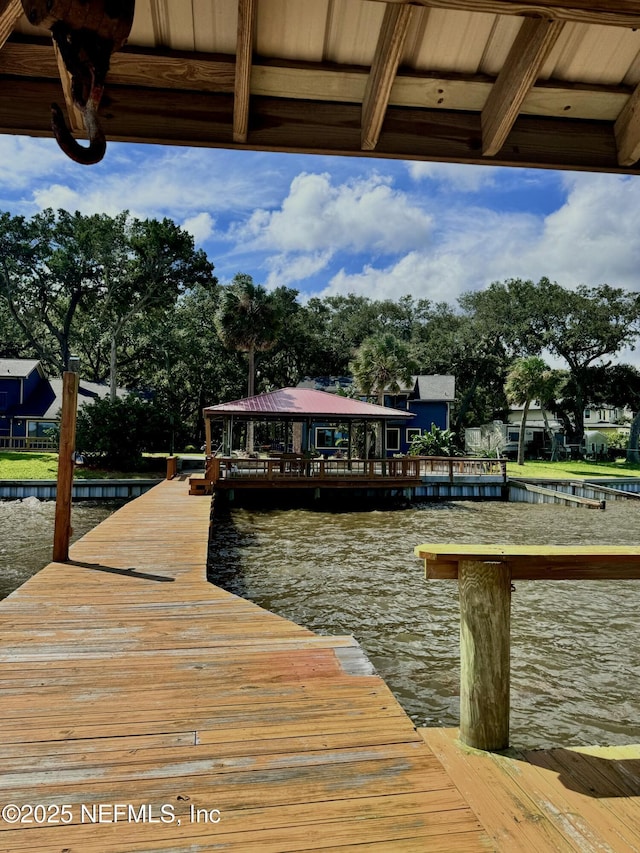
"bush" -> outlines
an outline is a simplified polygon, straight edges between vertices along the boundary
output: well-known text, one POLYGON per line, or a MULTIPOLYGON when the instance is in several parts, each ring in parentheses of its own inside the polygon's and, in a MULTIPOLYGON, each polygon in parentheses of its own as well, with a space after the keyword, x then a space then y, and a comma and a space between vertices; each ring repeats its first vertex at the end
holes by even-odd
POLYGON ((456 444, 456 435, 450 430, 443 430, 432 423, 430 431, 414 437, 409 450, 409 456, 458 456, 462 454, 456 444))
POLYGON ((166 430, 166 418, 152 403, 148 403, 133 395, 124 398, 113 401, 109 399, 97 399, 90 404, 82 407, 78 413, 76 432, 76 446, 85 458, 86 464, 112 469, 136 470, 142 468, 142 452, 155 449, 158 435, 166 430))

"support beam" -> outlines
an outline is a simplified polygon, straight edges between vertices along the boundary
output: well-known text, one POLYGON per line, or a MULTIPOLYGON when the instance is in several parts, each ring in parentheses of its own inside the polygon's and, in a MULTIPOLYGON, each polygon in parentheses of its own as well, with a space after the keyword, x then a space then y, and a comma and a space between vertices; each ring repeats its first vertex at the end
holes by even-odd
POLYGON ((633 166, 640 158, 640 86, 638 86, 628 100, 616 121, 614 127, 619 166, 633 166))
POLYGON ((75 467, 75 439, 79 378, 77 372, 65 371, 63 375, 62 408, 58 462, 56 503, 54 529, 53 562, 64 562, 68 560, 70 539, 72 531, 71 524, 71 511, 74 467, 75 467))
POLYGON ((65 65, 57 44, 53 42, 54 52, 57 64, 65 102, 67 115, 67 125, 74 136, 83 135, 85 134, 84 122, 81 113, 75 105, 72 93, 72 79, 65 65))
POLYGON ((568 0, 493 0, 377 0, 392 5, 402 5, 410 3, 430 8, 437 8, 495 15, 530 16, 541 16, 554 20, 590 24, 627 27, 631 28, 640 26, 640 0, 568 0))
POLYGON ((233 128, 233 139, 235 143, 246 143, 248 135, 250 96, 250 87, 257 0, 239 0, 238 7, 238 20, 234 99, 233 128))
POLYGON ((363 150, 374 150, 377 144, 399 64, 413 12, 413 7, 406 6, 388 6, 386 9, 373 63, 366 87, 362 108, 361 146, 363 150))
POLYGON ((21 0, 0 0, 0 49, 4 44, 13 31, 18 20, 23 14, 23 9, 21 0))
POLYGON ((459 566, 461 678, 460 685, 460 740, 467 745, 480 750, 505 750, 509 744, 510 662, 510 622, 511 578, 508 563, 461 560, 459 566))
POLYGON ((519 114, 526 97, 534 85, 544 62, 560 35, 564 26, 563 22, 529 18, 524 20, 507 58, 494 85, 483 109, 481 119, 483 156, 493 156, 501 149, 519 114))

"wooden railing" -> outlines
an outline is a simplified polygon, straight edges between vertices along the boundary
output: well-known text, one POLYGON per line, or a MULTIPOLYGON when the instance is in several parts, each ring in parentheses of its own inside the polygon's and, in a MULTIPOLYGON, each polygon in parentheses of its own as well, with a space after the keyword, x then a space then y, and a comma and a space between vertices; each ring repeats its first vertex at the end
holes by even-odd
POLYGON ((58 446, 56 440, 43 437, 38 438, 20 437, 0 437, 0 450, 10 450, 33 451, 39 450, 58 451, 58 446))
POLYGON ((279 458, 260 459, 246 458, 212 457, 207 459, 205 478, 214 483, 221 479, 252 478, 274 480, 281 478, 314 478, 320 480, 330 480, 339 477, 375 479, 384 478, 415 480, 430 475, 444 475, 451 481, 457 476, 478 476, 487 475, 500 476, 506 483, 506 461, 497 459, 434 457, 410 457, 362 460, 329 458, 306 459, 299 456, 285 455, 279 458))
POLYGON ((542 546, 534 547, 426 544, 415 547, 415 554, 424 560, 427 579, 458 579, 460 610, 460 739, 467 745, 484 750, 505 750, 509 744, 510 674, 510 608, 512 580, 605 580, 640 579, 640 547, 610 546, 542 546))

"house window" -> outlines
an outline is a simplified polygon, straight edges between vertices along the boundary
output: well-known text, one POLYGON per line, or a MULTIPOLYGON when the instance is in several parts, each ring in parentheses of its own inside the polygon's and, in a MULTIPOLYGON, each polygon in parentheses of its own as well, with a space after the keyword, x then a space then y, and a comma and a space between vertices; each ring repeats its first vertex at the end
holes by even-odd
POLYGON ((519 432, 509 432, 508 435, 508 441, 511 442, 518 442, 519 440, 519 432))
POLYGON ((391 451, 399 451, 400 447, 400 428, 387 428, 386 433, 386 439, 387 449, 391 451))
POLYGON ((406 442, 410 445, 414 437, 419 437, 421 434, 421 429, 417 428, 406 428, 406 442))
POLYGON ((589 409, 585 409, 584 411, 584 415, 585 419, 589 419, 591 416, 591 410, 589 409))
POLYGON ((343 430, 336 428, 323 428, 318 427, 315 431, 316 438, 315 445, 317 449, 333 449, 343 445, 348 439, 348 433, 343 430))
POLYGON ((7 405, 7 392, 0 392, 0 411, 6 411, 7 405))
POLYGON ((52 438, 55 430, 57 426, 57 422, 35 421, 28 421, 28 438, 52 438))

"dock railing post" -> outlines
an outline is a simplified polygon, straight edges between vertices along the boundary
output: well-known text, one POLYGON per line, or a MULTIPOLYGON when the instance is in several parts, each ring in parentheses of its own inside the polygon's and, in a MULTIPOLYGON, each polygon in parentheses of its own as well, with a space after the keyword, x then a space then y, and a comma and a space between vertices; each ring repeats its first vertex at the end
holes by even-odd
POLYGON ((511 575, 508 563, 459 560, 458 573, 460 601, 460 644, 461 666, 460 699, 460 740, 467 745, 482 750, 505 750, 509 744, 510 662, 510 621, 511 575))
POLYGON ((53 562, 67 562, 69 555, 69 545, 72 532, 71 523, 71 511, 74 469, 75 465, 75 439, 79 375, 73 371, 65 371, 63 375, 62 408, 58 462, 56 500, 54 529, 53 562))

